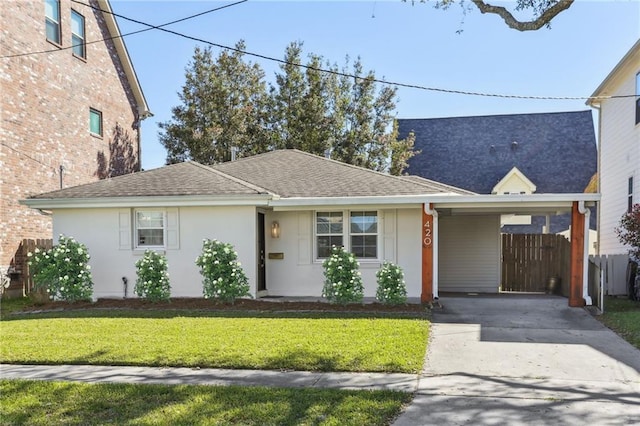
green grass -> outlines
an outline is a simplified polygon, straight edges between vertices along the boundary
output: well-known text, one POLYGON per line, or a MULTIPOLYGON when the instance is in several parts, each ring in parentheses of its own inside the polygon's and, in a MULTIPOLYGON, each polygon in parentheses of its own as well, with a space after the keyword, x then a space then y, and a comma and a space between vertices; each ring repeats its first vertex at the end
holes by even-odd
POLYGON ((389 425, 411 399, 412 394, 389 391, 352 391, 325 389, 280 389, 257 387, 174 386, 130 384, 92 384, 7 380, 0 380, 0 424, 59 425, 284 425, 389 425))
POLYGON ((25 297, 23 298, 0 298, 0 318, 6 318, 15 312, 18 312, 22 310, 26 307, 33 305, 33 301, 29 298, 25 297))
POLYGON ((417 373, 422 368, 427 340, 429 323, 426 319, 408 318, 370 318, 332 314, 297 314, 215 313, 168 311, 86 311, 26 315, 0 321, 0 363, 128 365, 303 370, 318 371, 371 371, 417 373))
POLYGON ((624 298, 607 297, 604 302, 604 314, 598 317, 605 325, 613 330, 637 348, 640 349, 640 302, 634 301, 624 298))

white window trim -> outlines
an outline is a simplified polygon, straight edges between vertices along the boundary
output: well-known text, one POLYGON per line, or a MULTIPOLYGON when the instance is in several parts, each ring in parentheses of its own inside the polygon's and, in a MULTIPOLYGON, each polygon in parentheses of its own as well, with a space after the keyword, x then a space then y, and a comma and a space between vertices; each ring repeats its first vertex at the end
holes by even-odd
MULTIPOLYGON (((366 258, 356 257, 359 263, 363 264, 370 263, 380 263, 381 259, 383 235, 381 227, 381 211, 377 209, 362 209, 348 210, 326 209, 320 209, 313 212, 312 220, 313 250, 313 259, 314 263, 322 263, 327 258, 318 258, 318 243, 317 239, 318 235, 317 230, 317 216, 318 212, 329 213, 333 213, 337 212, 342 213, 343 221, 343 230, 342 234, 343 238, 343 245, 348 252, 351 252, 351 230, 350 213, 354 212, 375 211, 377 219, 377 232, 374 234, 377 236, 376 253, 376 258, 366 258)), ((365 234, 356 234, 359 235, 374 235, 371 233, 367 233, 365 234)))
MULTIPOLYGON (((166 210, 162 209, 155 209, 146 208, 142 209, 134 209, 133 225, 134 235, 133 233, 134 241, 134 250, 140 251, 149 250, 166 250, 167 246, 167 214, 166 210), (140 212, 151 212, 162 213, 163 223, 162 227, 163 231, 163 245, 139 245, 138 234, 138 227, 137 214, 140 212)), ((156 228, 140 228, 143 229, 158 229, 156 228)))

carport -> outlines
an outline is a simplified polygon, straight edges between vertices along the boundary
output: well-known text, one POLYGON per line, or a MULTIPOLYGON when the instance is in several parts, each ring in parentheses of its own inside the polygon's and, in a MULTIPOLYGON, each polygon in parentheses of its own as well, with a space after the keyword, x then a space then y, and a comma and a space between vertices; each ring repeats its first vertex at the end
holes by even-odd
MULTIPOLYGON (((468 250, 463 250, 460 262, 472 260, 470 268, 481 266, 488 268, 486 273, 490 275, 492 267, 499 268, 500 257, 495 257, 495 263, 491 263, 492 249, 500 245, 499 216, 505 214, 551 215, 571 213, 571 253, 570 257, 569 306, 577 307, 591 304, 591 298, 588 292, 588 244, 590 208, 601 198, 599 194, 582 194, 527 194, 454 196, 436 195, 426 199, 423 206, 422 221, 422 282, 421 301, 428 302, 439 299, 440 283, 446 284, 448 278, 440 275, 440 269, 448 266, 439 261, 441 255, 447 256, 451 246, 458 239, 458 248, 464 247, 464 241, 460 241, 468 232, 469 239, 468 250), (456 229, 456 235, 451 231, 456 229)), ((482 281, 478 286, 482 293, 482 281)))

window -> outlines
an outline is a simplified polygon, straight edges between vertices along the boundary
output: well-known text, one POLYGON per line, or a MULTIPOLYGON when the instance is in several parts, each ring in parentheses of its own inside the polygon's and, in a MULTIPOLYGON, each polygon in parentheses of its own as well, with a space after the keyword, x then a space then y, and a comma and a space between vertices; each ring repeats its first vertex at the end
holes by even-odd
POLYGON ((71 37, 72 51, 74 55, 82 58, 86 58, 85 33, 85 21, 83 16, 77 12, 71 9, 71 37))
POLYGON ((628 182, 628 208, 627 212, 631 212, 633 207, 633 177, 629 177, 628 182))
POLYGON ((91 133, 96 135, 103 136, 102 129, 102 113, 96 109, 90 108, 90 112, 89 129, 91 133))
POLYGON ((329 258, 332 246, 343 246, 357 257, 364 259, 378 259, 378 215, 376 211, 358 211, 348 212, 349 222, 348 227, 344 227, 344 222, 345 212, 316 212, 316 256, 318 259, 329 258))
POLYGON ((332 245, 343 246, 343 216, 342 212, 317 212, 316 217, 317 258, 328 258, 331 252, 332 245))
POLYGON ((59 45, 61 43, 60 24, 60 7, 59 0, 45 0, 45 19, 46 39, 54 43, 59 45))
POLYGON ((136 235, 135 238, 136 247, 164 247, 165 237, 165 216, 163 211, 136 211, 135 216, 136 235))
POLYGON ((350 219, 351 243, 351 250, 358 258, 377 258, 377 212, 373 211, 363 211, 361 212, 350 212, 350 219))
POLYGON ((635 122, 636 124, 640 123, 640 73, 636 74, 636 106, 635 111, 636 109, 636 115, 635 113, 636 118, 635 122))

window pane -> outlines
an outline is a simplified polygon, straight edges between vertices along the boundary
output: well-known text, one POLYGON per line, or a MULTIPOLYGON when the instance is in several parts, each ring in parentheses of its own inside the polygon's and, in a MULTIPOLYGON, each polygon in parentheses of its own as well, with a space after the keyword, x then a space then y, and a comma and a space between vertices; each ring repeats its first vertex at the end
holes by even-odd
POLYGON ((139 227, 150 228, 162 228, 164 223, 163 222, 163 212, 137 212, 137 219, 139 227))
POLYGON ((377 233, 377 212, 373 211, 374 212, 351 212, 351 233, 377 233))
POLYGON ((78 13, 72 10, 71 15, 71 29, 72 33, 77 35, 82 38, 84 38, 84 20, 83 16, 78 13))
POLYGON ((72 37, 72 50, 74 55, 84 58, 85 57, 83 40, 74 35, 72 37))
POLYGON ((90 109, 90 132, 98 135, 102 136, 102 116, 100 112, 96 110, 92 109, 90 109))
POLYGON ((59 39, 59 25, 51 21, 47 20, 46 23, 46 38, 49 40, 59 44, 60 40, 59 39))
POLYGON ((319 234, 342 234, 343 230, 343 218, 341 212, 316 212, 316 232, 319 234))
POLYGON ((60 29, 59 22, 60 24, 59 13, 59 4, 58 0, 45 0, 45 30, 47 39, 54 42, 58 44, 60 43, 60 29))
POLYGON ((317 223, 317 231, 315 231, 319 234, 327 234, 330 232, 330 228, 329 223, 319 223, 321 222, 317 223))
POLYGON ((138 246, 163 246, 163 229, 138 229, 138 246))
POLYGON ((331 248, 333 245, 338 246, 343 246, 343 240, 342 236, 317 236, 317 254, 318 258, 325 258, 329 257, 331 252, 331 248))
POLYGON ((351 250, 355 255, 356 257, 363 258, 377 258, 377 235, 355 235, 351 237, 351 250))

